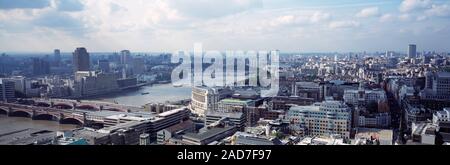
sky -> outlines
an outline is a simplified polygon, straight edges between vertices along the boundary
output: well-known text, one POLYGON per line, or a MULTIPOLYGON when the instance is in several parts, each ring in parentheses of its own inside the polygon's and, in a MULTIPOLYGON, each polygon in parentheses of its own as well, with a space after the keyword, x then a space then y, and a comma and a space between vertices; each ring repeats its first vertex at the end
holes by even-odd
POLYGON ((406 51, 408 44, 417 44, 418 51, 450 51, 450 0, 255 0, 94 0, 0 0, 0 52, 50 52, 54 49, 60 49, 64 52, 71 52, 77 47, 85 47, 91 52, 119 51, 125 49, 135 52, 168 52, 178 50, 192 50, 195 43, 202 43, 205 50, 279 50, 287 52, 339 52, 362 51, 406 51))

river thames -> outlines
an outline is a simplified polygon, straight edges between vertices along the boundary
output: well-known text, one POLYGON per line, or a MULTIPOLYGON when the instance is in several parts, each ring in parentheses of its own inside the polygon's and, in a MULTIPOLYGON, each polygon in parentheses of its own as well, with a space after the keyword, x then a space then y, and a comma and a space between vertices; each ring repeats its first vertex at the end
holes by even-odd
POLYGON ((108 96, 102 96, 92 99, 95 100, 105 101, 112 102, 116 102, 119 104, 134 106, 142 106, 149 103, 164 103, 168 101, 173 102, 182 100, 189 99, 191 95, 192 89, 191 87, 173 87, 172 84, 157 84, 150 86, 144 86, 137 90, 128 91, 124 91, 120 93, 108 96))
MULTIPOLYGON (((139 89, 135 90, 125 91, 113 95, 94 98, 91 100, 99 100, 111 102, 116 102, 120 104, 128 105, 133 106, 142 106, 148 103, 163 103, 168 101, 172 102, 187 99, 189 99, 191 94, 191 87, 173 87, 172 84, 158 84, 151 86, 144 86, 139 89)), ((4 115, 0 115, 0 134, 11 132, 17 130, 32 128, 44 130, 55 131, 68 130, 76 128, 78 126, 74 125, 60 124, 56 121, 34 120, 30 118, 18 117, 8 117, 4 115)))

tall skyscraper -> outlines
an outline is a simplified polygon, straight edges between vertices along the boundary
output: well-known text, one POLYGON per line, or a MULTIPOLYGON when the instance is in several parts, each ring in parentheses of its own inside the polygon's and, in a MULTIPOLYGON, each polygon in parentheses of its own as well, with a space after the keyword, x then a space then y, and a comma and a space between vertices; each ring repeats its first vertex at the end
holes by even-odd
POLYGON ((417 49, 416 45, 412 44, 410 44, 408 48, 408 57, 411 58, 416 58, 417 54, 417 49))
POLYGON ((135 58, 133 60, 133 64, 132 66, 133 70, 133 74, 141 74, 145 72, 145 62, 144 58, 140 57, 135 58))
POLYGON ((33 71, 33 75, 41 75, 50 74, 50 67, 49 62, 43 59, 37 58, 33 58, 32 65, 33 71))
POLYGON ((127 64, 129 65, 133 63, 130 51, 128 50, 122 50, 120 54, 120 63, 125 65, 127 64))
POLYGON ((54 52, 54 64, 55 66, 59 66, 61 62, 61 58, 60 51, 59 49, 55 49, 54 52))
POLYGON ((76 49, 73 54, 73 61, 74 71, 89 71, 90 69, 90 59, 89 54, 85 48, 81 47, 76 49))
POLYGON ((104 73, 110 72, 110 65, 109 67, 110 63, 109 60, 98 60, 98 64, 99 68, 102 72, 106 72, 104 73))

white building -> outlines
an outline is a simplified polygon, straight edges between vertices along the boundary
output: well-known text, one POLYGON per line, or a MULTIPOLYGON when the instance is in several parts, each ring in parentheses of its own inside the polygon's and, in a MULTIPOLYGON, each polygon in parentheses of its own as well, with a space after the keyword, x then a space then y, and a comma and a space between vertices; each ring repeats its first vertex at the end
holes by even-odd
POLYGON ((360 105, 366 105, 372 102, 378 103, 381 102, 386 102, 387 100, 386 92, 385 91, 380 89, 374 90, 365 90, 361 89, 357 90, 349 89, 347 90, 346 91, 345 89, 343 98, 345 102, 346 103, 351 104, 355 106, 360 105))
POLYGON ((439 122, 445 122, 450 121, 450 108, 444 108, 444 110, 435 112, 433 115, 433 124, 439 124, 439 122))
POLYGON ((325 135, 325 136, 338 134, 344 137, 350 137, 352 113, 351 109, 347 105, 342 102, 336 101, 327 101, 320 103, 316 103, 310 106, 295 106, 291 107, 287 114, 287 118, 293 125, 292 129, 298 129, 304 131, 306 135, 314 136, 315 135, 325 135))
POLYGON ((196 114, 200 116, 205 116, 205 112, 209 110, 214 111, 218 109, 218 105, 219 101, 229 94, 231 95, 231 91, 229 89, 223 88, 213 88, 201 86, 197 86, 199 87, 194 87, 192 88, 191 101, 191 111, 196 114))

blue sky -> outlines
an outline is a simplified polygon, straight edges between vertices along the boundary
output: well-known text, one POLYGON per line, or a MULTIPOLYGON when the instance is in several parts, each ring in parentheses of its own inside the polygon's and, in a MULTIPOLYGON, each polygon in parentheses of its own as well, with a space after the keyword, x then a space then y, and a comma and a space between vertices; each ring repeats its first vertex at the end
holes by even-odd
POLYGON ((117 51, 123 49, 129 49, 136 52, 149 51, 171 51, 183 49, 193 49, 193 43, 202 42, 205 50, 267 50, 278 49, 284 51, 317 52, 382 51, 388 50, 405 51, 409 43, 417 44, 419 50, 450 51, 450 0, 126 0, 0 0, 0 52, 21 51, 51 52, 56 47, 67 53, 80 46, 87 47, 89 51, 117 51))

